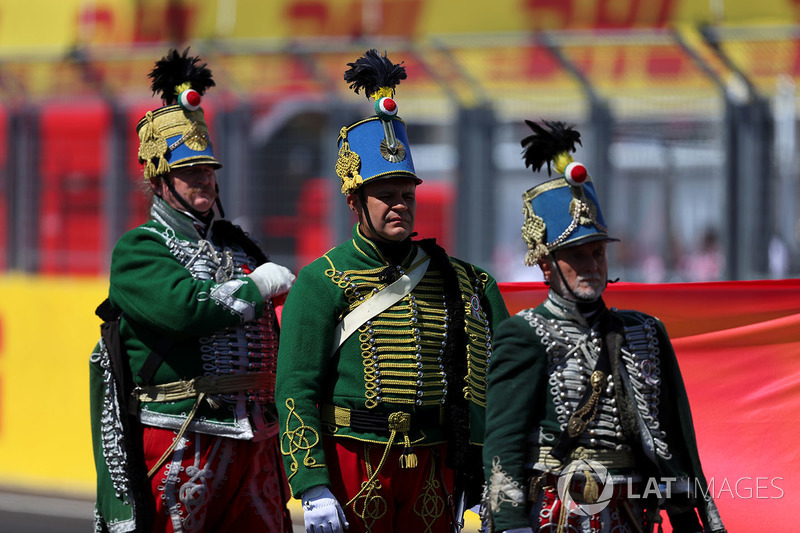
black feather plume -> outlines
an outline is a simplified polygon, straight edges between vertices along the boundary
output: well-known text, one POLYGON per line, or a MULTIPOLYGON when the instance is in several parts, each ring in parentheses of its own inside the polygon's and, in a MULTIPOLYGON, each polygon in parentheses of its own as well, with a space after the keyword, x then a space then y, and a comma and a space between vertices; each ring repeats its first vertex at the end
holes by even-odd
POLYGON ((526 124, 533 130, 534 134, 524 138, 521 142, 526 167, 531 167, 535 171, 539 171, 543 165, 547 164, 548 176, 551 172, 551 162, 560 153, 576 151, 576 143, 580 145, 580 134, 573 125, 558 121, 549 121, 543 120, 541 125, 525 119, 526 124))
POLYGON ((159 93, 165 105, 171 105, 177 103, 178 95, 175 94, 175 88, 184 83, 189 82, 192 88, 201 95, 209 88, 215 85, 211 71, 206 67, 206 63, 197 65, 201 58, 188 56, 189 48, 187 47, 181 55, 176 49, 171 49, 161 60, 157 61, 149 76, 153 80, 151 87, 154 94, 159 93))
POLYGON ((402 80, 407 78, 405 67, 401 64, 393 64, 388 58, 385 51, 383 57, 376 49, 370 49, 363 56, 354 62, 348 64, 349 68, 344 74, 344 80, 349 83, 351 88, 357 95, 362 88, 368 98, 381 87, 390 87, 394 89, 402 80))

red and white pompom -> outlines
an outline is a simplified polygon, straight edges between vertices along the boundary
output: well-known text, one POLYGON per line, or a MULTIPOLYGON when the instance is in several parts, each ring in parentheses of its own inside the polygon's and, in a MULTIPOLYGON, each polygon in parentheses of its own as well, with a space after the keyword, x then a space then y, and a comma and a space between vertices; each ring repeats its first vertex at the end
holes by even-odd
POLYGON ((184 109, 188 111, 193 111, 199 108, 201 101, 201 96, 196 90, 192 89, 188 89, 181 92, 178 99, 179 105, 184 109))
POLYGON ((564 174, 565 178, 570 185, 575 186, 582 186, 588 177, 588 173, 586 167, 581 163, 573 161, 567 165, 564 174))
POLYGON ((397 115, 398 111, 398 107, 394 99, 389 97, 383 97, 377 101, 375 106, 377 114, 382 117, 392 117, 397 115))

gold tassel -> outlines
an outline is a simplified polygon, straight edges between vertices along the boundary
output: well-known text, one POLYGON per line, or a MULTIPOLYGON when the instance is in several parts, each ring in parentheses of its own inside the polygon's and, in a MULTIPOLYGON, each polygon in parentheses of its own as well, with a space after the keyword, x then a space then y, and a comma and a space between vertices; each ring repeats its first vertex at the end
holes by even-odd
POLYGON ((156 175, 156 171, 155 166, 151 160, 148 160, 145 165, 144 172, 144 179, 147 181, 151 180, 156 175))
POLYGON ((139 132, 140 142, 138 153, 139 160, 145 163, 144 176, 147 181, 158 175, 166 174, 170 169, 169 165, 165 157, 169 149, 166 140, 160 134, 154 122, 154 116, 151 110, 145 116, 147 123, 143 125, 139 132), (158 158, 158 165, 153 161, 158 158))
POLYGON ((547 247, 543 244, 537 244, 533 249, 529 249, 525 256, 524 263, 527 266, 534 266, 538 264, 539 259, 548 255, 550 252, 547 247))
POLYGON ((147 122, 145 126, 143 126, 141 139, 142 143, 151 141, 155 140, 156 134, 155 136, 154 115, 152 111, 148 111, 145 116, 147 122))
POLYGON ((361 165, 360 158, 357 153, 351 151, 349 143, 347 139, 347 129, 343 127, 340 131, 340 135, 342 139, 342 145, 339 151, 337 161, 335 165, 336 174, 340 177, 342 183, 341 190, 342 194, 348 194, 354 192, 363 182, 363 178, 359 173, 361 165))
POLYGON ((410 469, 418 467, 418 458, 413 449, 409 438, 407 433, 404 433, 404 447, 402 455, 399 458, 399 464, 400 468, 406 469, 410 469))
POLYGON ((528 250, 524 262, 526 266, 535 266, 540 258, 544 257, 550 253, 550 251, 544 242, 546 230, 546 223, 542 218, 536 215, 531 210, 526 210, 525 215, 525 219, 522 228, 522 237, 528 246, 528 250))
POLYGON ((587 471, 584 471, 585 479, 583 494, 584 501, 589 504, 595 504, 599 498, 599 489, 598 485, 591 472, 587 471))
POLYGON ((169 164, 166 158, 160 155, 159 160, 159 164, 157 170, 157 175, 161 175, 165 174, 169 172, 170 168, 169 164))

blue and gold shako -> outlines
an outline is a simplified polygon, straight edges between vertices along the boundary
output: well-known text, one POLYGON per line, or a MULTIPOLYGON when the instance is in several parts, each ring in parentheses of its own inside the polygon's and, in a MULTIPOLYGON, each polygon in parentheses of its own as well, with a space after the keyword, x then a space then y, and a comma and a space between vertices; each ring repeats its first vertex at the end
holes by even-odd
POLYGON ((560 122, 543 121, 541 125, 530 121, 525 121, 535 133, 521 141, 525 163, 536 171, 546 164, 549 173, 554 169, 560 176, 542 183, 528 190, 522 195, 524 219, 522 235, 528 247, 525 264, 531 266, 536 265, 540 259, 556 250, 598 240, 613 240, 608 234, 594 186, 584 165, 574 160, 570 153, 575 151, 575 143, 580 144, 580 134, 570 126, 560 122))
POLYGON ((362 88, 367 97, 374 99, 375 116, 363 119, 349 126, 341 128, 337 141, 339 152, 335 170, 341 181, 341 190, 345 195, 356 191, 363 183, 382 178, 404 176, 414 179, 418 183, 422 182, 416 175, 407 136, 405 123, 397 116, 398 106, 394 98, 395 86, 407 77, 403 64, 394 64, 384 55, 373 49, 368 51, 354 63, 348 63, 349 68, 343 76, 357 95, 362 88))
POLYGON ((157 62, 149 75, 153 79, 152 88, 154 93, 160 93, 165 106, 146 113, 136 126, 140 141, 138 155, 140 163, 144 164, 144 176, 147 181, 156 176, 167 174, 171 169, 200 164, 208 164, 218 168, 222 166, 215 157, 201 103, 201 97, 207 89, 215 84, 205 64, 198 66, 199 57, 188 57, 188 48, 181 54, 172 49, 167 55, 157 62))

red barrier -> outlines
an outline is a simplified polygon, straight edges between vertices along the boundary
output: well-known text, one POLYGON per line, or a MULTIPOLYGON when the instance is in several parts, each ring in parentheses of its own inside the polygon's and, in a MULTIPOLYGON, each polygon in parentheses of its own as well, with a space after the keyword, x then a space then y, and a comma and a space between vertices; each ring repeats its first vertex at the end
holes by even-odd
MULTIPOLYGON (((619 283, 610 286, 604 298, 609 306, 645 311, 663 320, 673 341, 691 403, 698 443, 705 474, 729 532, 785 530, 800 489, 800 480, 797 475, 800 455, 796 441, 800 435, 796 421, 800 406, 800 280, 763 281, 668 284, 643 284, 619 283)), ((501 283, 500 287, 511 313, 539 304, 547 294, 543 283, 501 283)))
POLYGON ((97 274, 105 254, 101 220, 103 200, 102 178, 107 160, 108 141, 107 134, 110 127, 111 114, 107 104, 97 98, 84 101, 55 102, 42 106, 40 119, 41 143, 39 162, 42 179, 40 198, 41 210, 39 240, 41 259, 40 272, 48 274, 97 274))

